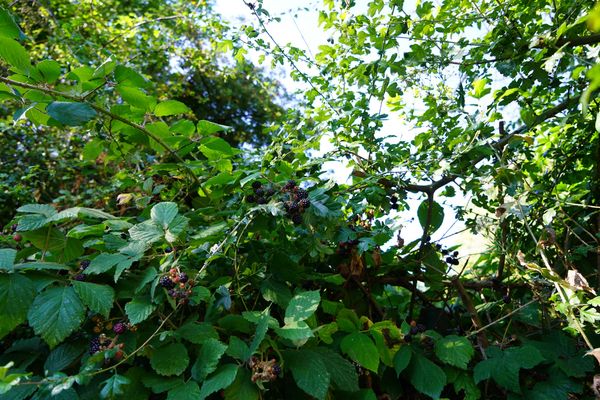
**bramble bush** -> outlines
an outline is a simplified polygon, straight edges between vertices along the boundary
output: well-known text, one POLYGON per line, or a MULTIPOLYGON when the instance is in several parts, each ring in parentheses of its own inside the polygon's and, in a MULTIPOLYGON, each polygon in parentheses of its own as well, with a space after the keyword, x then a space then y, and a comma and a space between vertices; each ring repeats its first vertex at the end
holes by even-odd
MULTIPOLYGON (((153 82, 118 54, 98 60, 77 58, 68 42, 47 38, 47 44, 30 41, 13 10, 0 8, 0 100, 11 115, 2 120, 3 131, 26 136, 31 146, 42 132, 50 143, 59 143, 63 134, 78 138, 59 153, 60 195, 45 204, 32 201, 13 209, 0 239, 0 399, 336 399, 541 399, 594 398, 598 392, 594 357, 600 358, 598 343, 600 260, 600 156, 597 93, 600 82, 597 55, 600 8, 569 2, 485 2, 469 5, 453 0, 406 5, 401 1, 341 2, 325 1, 319 22, 332 36, 312 61, 301 49, 280 45, 267 29, 276 19, 259 3, 246 3, 258 23, 230 30, 213 46, 242 64, 249 49, 271 55, 273 63, 287 64, 308 87, 305 101, 265 126, 269 146, 237 148, 229 127, 197 115, 181 99, 171 98, 164 82, 153 82), (456 206, 456 216, 489 241, 489 248, 475 259, 439 231, 449 211, 441 205, 459 192, 477 207, 456 206), (384 136, 384 104, 417 132, 410 140, 384 136), (326 161, 340 162, 354 169, 349 183, 336 183, 321 172, 326 161), (408 242, 395 221, 399 215, 412 215, 421 227, 422 237, 408 242), (85 191, 77 197, 65 189, 71 175, 85 191), (330 140, 335 150, 318 156, 321 141, 330 140), (85 167, 85 173, 72 173, 71 166, 85 167)), ((172 3, 180 14, 141 22, 122 19, 128 30, 179 18, 189 36, 207 4, 172 3)), ((111 38, 87 36, 78 18, 67 25, 56 19, 56 35, 77 32, 71 43, 84 49, 96 40, 108 47, 111 38)), ((144 46, 160 46, 160 28, 148 36, 144 46)), ((25 195, 14 176, 1 187, 25 195)), ((190 51, 190 42, 182 40, 166 47, 190 51)), ((126 40, 131 32, 127 30, 113 40, 126 40)), ((138 69, 153 68, 143 59, 138 69)), ((52 2, 64 13, 66 4, 52 2)))

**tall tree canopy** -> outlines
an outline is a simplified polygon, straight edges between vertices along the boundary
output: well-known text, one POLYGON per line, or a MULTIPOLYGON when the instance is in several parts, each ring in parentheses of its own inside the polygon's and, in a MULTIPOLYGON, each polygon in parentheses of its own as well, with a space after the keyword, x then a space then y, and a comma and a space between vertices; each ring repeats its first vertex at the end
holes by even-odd
POLYGON ((440 399, 591 399, 600 397, 595 358, 600 360, 600 296, 600 110, 597 98, 600 85, 600 6, 581 1, 343 1, 324 0, 318 18, 327 39, 315 55, 283 42, 271 30, 278 19, 260 2, 239 1, 253 16, 244 26, 229 26, 203 1, 14 2, 0 11, 0 87, 2 140, 0 176, 3 180, 5 234, 0 241, 0 398, 163 399, 440 399), (276 81, 249 60, 255 54, 285 68, 306 90, 291 103, 276 81), (480 254, 465 254, 459 235, 440 229, 446 220, 459 219, 487 245, 480 254), (353 170, 347 182, 332 181, 322 168, 329 162, 353 170), (410 242, 399 222, 412 218, 421 236, 410 242))

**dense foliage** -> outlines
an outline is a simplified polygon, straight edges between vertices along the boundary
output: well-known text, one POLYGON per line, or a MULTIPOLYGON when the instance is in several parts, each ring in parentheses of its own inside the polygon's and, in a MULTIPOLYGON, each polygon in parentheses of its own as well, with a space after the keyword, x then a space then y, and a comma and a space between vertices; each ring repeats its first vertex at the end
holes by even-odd
POLYGON ((18 2, 0 10, 1 185, 5 226, 0 248, 0 399, 149 399, 303 399, 440 399, 592 399, 600 393, 594 357, 600 358, 600 296, 600 117, 597 95, 600 84, 600 5, 561 0, 461 2, 325 1, 318 20, 330 36, 313 60, 301 49, 280 44, 268 29, 277 20, 259 3, 244 3, 256 18, 248 26, 228 27, 205 2, 113 1, 74 4, 69 1, 18 2), (285 64, 307 88, 304 101, 287 110, 278 101, 279 85, 246 59, 250 51, 267 55, 274 65, 285 64), (490 245, 481 255, 469 256, 440 229, 444 219, 458 218, 490 245), (353 169, 349 183, 335 183, 321 169, 329 160, 353 169), (409 215, 421 228, 421 238, 408 242, 396 221, 409 215), (443 203, 453 204, 457 215, 450 216, 443 203), (332 152, 318 151, 329 140, 332 152))

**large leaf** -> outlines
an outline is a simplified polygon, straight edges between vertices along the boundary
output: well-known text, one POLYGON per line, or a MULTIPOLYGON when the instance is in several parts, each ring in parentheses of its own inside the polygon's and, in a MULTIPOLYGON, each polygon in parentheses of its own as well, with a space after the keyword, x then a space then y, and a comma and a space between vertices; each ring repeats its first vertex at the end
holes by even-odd
POLYGON ((228 346, 215 339, 208 339, 202 346, 198 354, 198 357, 192 368, 191 374, 194 379, 199 382, 202 382, 208 375, 216 370, 220 359, 226 351, 228 346))
POLYGON ((359 390, 358 379, 358 374, 355 367, 352 363, 345 359, 338 353, 328 348, 322 347, 318 347, 311 350, 318 357, 320 357, 330 374, 331 382, 337 390, 342 390, 346 392, 353 392, 359 390))
POLYGON ((348 335, 341 341, 340 346, 343 352, 347 354, 352 359, 364 367, 374 372, 377 372, 379 363, 379 354, 376 346, 369 336, 359 332, 355 332, 348 335))
POLYGON ((89 307, 92 310, 103 315, 107 318, 113 305, 115 294, 113 288, 107 285, 103 285, 87 282, 73 281, 72 283, 75 290, 85 305, 89 307))
POLYGON ((136 225, 129 229, 129 233, 132 239, 136 241, 140 241, 148 244, 153 243, 159 240, 164 236, 164 232, 161 227, 151 220, 148 220, 136 225))
POLYGON ((80 326, 84 319, 85 308, 72 287, 53 287, 46 290, 36 297, 29 311, 28 316, 29 322, 36 334, 40 335, 51 347, 54 347, 80 326))
POLYGON ((102 388, 99 394, 101 399, 112 399, 117 398, 124 393, 124 386, 130 383, 130 381, 127 377, 116 374, 106 380, 102 384, 102 388))
POLYGON ((172 389, 168 393, 167 400, 197 400, 200 396, 200 389, 197 383, 193 381, 189 381, 185 383, 172 389))
POLYGON ((157 225, 162 226, 163 229, 168 229, 169 225, 178 214, 178 207, 176 203, 170 202, 161 202, 152 207, 151 212, 151 218, 157 225))
POLYGON ((462 369, 466 369, 468 363, 474 355, 474 350, 472 345, 467 338, 454 335, 450 335, 437 341, 435 345, 435 353, 440 360, 450 365, 458 367, 462 369))
POLYGON ((439 398, 447 380, 444 371, 438 366, 427 358, 422 355, 415 353, 412 357, 408 370, 411 383, 418 391, 427 395, 435 399, 439 398))
POLYGON ((155 349, 150 358, 150 362, 153 369, 159 374, 165 376, 180 375, 187 367, 189 363, 189 356, 186 347, 180 343, 172 343, 155 349))
POLYGON ((160 103, 156 106, 154 110, 154 114, 159 117, 166 116, 182 114, 191 111, 184 103, 174 100, 168 100, 160 103))
POLYGON ((151 302, 149 297, 139 297, 134 299, 125 305, 125 311, 129 319, 132 324, 137 324, 147 319, 152 313, 156 307, 151 302))
POLYGON ((0 274, 0 338, 3 337, 19 324, 25 321, 27 313, 35 295, 35 288, 31 280, 20 274, 0 274))
POLYGON ((21 37, 22 33, 19 27, 10 13, 4 8, 0 8, 0 36, 9 38, 13 39, 17 39, 21 37))
POLYGON ((325 362, 311 351, 287 351, 284 355, 287 367, 291 370, 294 379, 298 387, 310 395, 320 400, 325 399, 330 383, 330 373, 325 362))
POLYGON ((51 373, 60 371, 72 364, 85 350, 82 346, 71 343, 65 343, 52 350, 44 364, 44 370, 47 370, 51 373))
MULTIPOLYGON (((430 234, 434 232, 441 227, 444 219, 444 211, 442 207, 436 202, 432 202, 430 224, 428 228, 428 233, 430 234)), ((421 225, 424 229, 427 222, 427 218, 429 211, 429 204, 427 200, 425 200, 419 205, 417 212, 418 218, 421 225)))
POLYGON ((227 400, 259 400, 259 393, 257 385, 252 382, 251 377, 252 373, 248 370, 243 368, 238 370, 236 377, 233 383, 226 388, 224 392, 225 398, 227 400))
POLYGON ((21 72, 28 73, 31 68, 30 58, 27 50, 16 41, 10 38, 0 36, 0 58, 1 58, 13 67, 21 72))
POLYGON ((229 386, 233 383, 236 377, 239 367, 234 364, 225 364, 218 369, 211 377, 205 380, 201 388, 199 399, 204 399, 211 394, 216 392, 229 386))
POLYGON ((396 353, 393 361, 395 370, 397 375, 404 371, 409 364, 412 356, 412 349, 408 346, 402 346, 396 353))
POLYGON ((294 296, 289 303, 286 309, 284 323, 289 324, 299 321, 302 321, 310 317, 317 309, 320 302, 320 295, 319 291, 306 291, 294 296))
POLYGON ((13 249, 0 249, 0 270, 10 271, 13 270, 14 262, 16 257, 17 251, 13 249))
POLYGON ((83 125, 92 119, 96 116, 96 111, 89 105, 85 103, 56 101, 49 104, 46 109, 47 113, 54 119, 67 126, 78 126, 83 125))

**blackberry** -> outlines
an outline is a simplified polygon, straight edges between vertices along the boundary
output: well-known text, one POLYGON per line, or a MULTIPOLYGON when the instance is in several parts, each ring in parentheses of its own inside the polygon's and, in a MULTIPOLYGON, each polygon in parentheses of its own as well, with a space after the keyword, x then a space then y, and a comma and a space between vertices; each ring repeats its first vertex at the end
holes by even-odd
POLYGON ((410 328, 410 335, 417 335, 415 334, 419 333, 419 331, 417 327, 418 326, 414 326, 410 328))
POLYGON ((177 298, 178 296, 178 291, 175 290, 175 289, 171 289, 168 291, 168 295, 173 298, 177 298))
POLYGON ((246 202, 251 203, 255 203, 256 201, 256 199, 254 195, 250 195, 246 196, 246 202))
POLYGON ((89 344, 89 354, 92 355, 100 351, 101 347, 101 345, 98 337, 96 337, 92 339, 89 344))
POLYGON ((417 327, 416 325, 418 332, 422 333, 426 331, 426 329, 425 325, 421 324, 417 324, 417 327))
POLYGON ((160 278, 159 282, 161 285, 162 286, 167 289, 172 289, 175 285, 175 284, 168 276, 164 276, 160 278))
POLYGON ((272 371, 274 375, 278 376, 282 373, 280 365, 276 364, 272 366, 272 371))
POLYGON ((399 208, 398 204, 394 203, 390 205, 390 208, 394 210, 398 210, 399 208))
POLYGON ((303 209, 307 209, 311 204, 310 200, 305 198, 306 199, 301 199, 298 203, 299 206, 303 209))
POLYGON ((168 247, 165 249, 165 253, 170 253, 172 252, 172 248, 170 247, 168 247))
POLYGON ((453 261, 452 265, 458 266, 460 263, 458 259, 456 258, 454 258, 453 261))
POLYGON ((296 187, 296 182, 294 180, 290 180, 284 185, 283 189, 288 191, 291 190, 296 187))
POLYGON ((302 222, 302 216, 299 214, 293 214, 291 218, 292 222, 296 225, 300 225, 302 222))
POLYGON ((80 268, 81 270, 85 270, 90 265, 90 261, 88 260, 82 260, 80 263, 80 268))
POLYGON ((263 196, 265 193, 265 192, 262 188, 258 188, 254 190, 255 195, 259 197, 263 196))
POLYGON ((121 322, 117 322, 113 327, 113 331, 117 334, 121 334, 125 332, 126 332, 127 328, 125 324, 121 322))
POLYGON ((511 299, 509 295, 504 295, 502 299, 505 304, 509 304, 511 301, 511 299))
POLYGON ((265 195, 268 196, 273 196, 275 193, 275 189, 272 187, 268 187, 265 191, 265 195))
POLYGON ((297 213, 295 212, 299 211, 299 203, 290 201, 291 202, 286 202, 286 206, 287 210, 290 214, 297 213))
POLYGON ((306 190, 302 189, 298 189, 296 192, 296 197, 299 199, 304 199, 308 198, 308 192, 306 190))
POLYGON ((453 258, 451 257, 446 257, 445 262, 446 260, 446 263, 453 265, 453 258))
POLYGON ((81 282, 86 280, 86 276, 83 274, 77 274, 75 275, 74 275, 73 279, 77 281, 79 281, 81 282))
POLYGON ((256 190, 257 189, 261 188, 262 187, 262 183, 259 181, 254 181, 252 184, 252 188, 256 190))
POLYGON ((441 244, 437 243, 439 244, 436 244, 435 246, 438 251, 441 250, 441 246, 442 248, 441 244))
POLYGON ((454 251, 453 254, 454 257, 458 257, 459 253, 458 251, 454 251))
POLYGON ((394 195, 392 195, 390 199, 391 204, 396 204, 398 202, 398 198, 394 195))
POLYGON ((184 283, 188 282, 188 275, 184 272, 182 272, 178 274, 179 282, 184 283))

